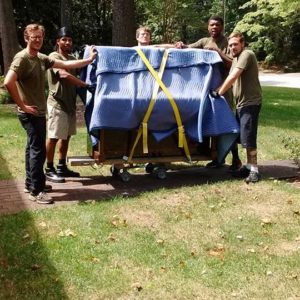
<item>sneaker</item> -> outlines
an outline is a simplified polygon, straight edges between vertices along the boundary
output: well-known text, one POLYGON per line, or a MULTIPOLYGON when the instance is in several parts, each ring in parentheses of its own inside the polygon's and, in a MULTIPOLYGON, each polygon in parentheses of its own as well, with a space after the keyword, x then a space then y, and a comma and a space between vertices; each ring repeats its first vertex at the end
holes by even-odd
POLYGON ((58 183, 64 183, 65 181, 65 179, 57 174, 57 170, 56 172, 55 168, 46 168, 45 171, 45 175, 47 180, 51 182, 58 183))
POLYGON ((223 161, 220 163, 216 160, 214 160, 212 161, 207 164, 206 165, 207 168, 221 168, 225 163, 225 161, 223 161))
POLYGON ((250 172, 250 171, 246 166, 242 166, 240 169, 232 173, 232 176, 238 178, 247 178, 249 176, 250 172))
POLYGON ((29 200, 32 201, 37 202, 39 204, 52 204, 53 202, 52 198, 49 196, 48 195, 48 194, 44 192, 40 192, 39 194, 35 195, 31 193, 29 196, 29 200))
MULTIPOLYGON (((45 185, 45 187, 43 191, 46 193, 53 191, 52 190, 52 186, 50 185, 45 185)), ((23 191, 25 192, 23 193, 29 193, 32 191, 28 188, 30 187, 25 187, 23 191)))
POLYGON ((57 171, 56 171, 58 176, 63 177, 80 177, 80 173, 70 170, 67 166, 68 165, 62 165, 58 164, 57 167, 57 171))
POLYGON ((251 183, 255 183, 259 181, 260 181, 261 177, 260 173, 252 171, 251 171, 248 177, 245 178, 245 182, 248 184, 251 183))
POLYGON ((242 167, 242 163, 240 159, 233 159, 232 162, 231 166, 229 167, 229 171, 233 172, 237 171, 242 167))

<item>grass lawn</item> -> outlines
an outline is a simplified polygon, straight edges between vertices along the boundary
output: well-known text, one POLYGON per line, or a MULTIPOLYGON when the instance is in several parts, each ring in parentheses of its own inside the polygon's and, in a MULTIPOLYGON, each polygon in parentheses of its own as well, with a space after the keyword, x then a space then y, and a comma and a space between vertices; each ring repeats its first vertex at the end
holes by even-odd
MULTIPOLYGON (((163 188, 131 197, 119 196, 102 202, 95 199, 71 206, 24 212, 9 216, 0 216, 0 299, 293 299, 300 299, 300 190, 284 181, 264 180, 258 184, 247 185, 239 181, 228 181, 169 189, 163 188)), ((300 90, 284 88, 263 88, 264 100, 259 131, 259 160, 288 159, 290 154, 281 140, 286 136, 300 139, 300 90)), ((24 174, 24 134, 11 107, 0 106, 0 179, 22 178, 24 174)), ((85 153, 85 128, 80 128, 79 133, 72 141, 70 155, 81 155, 85 153)), ((98 175, 99 171, 86 167, 78 168, 82 174, 98 175)))

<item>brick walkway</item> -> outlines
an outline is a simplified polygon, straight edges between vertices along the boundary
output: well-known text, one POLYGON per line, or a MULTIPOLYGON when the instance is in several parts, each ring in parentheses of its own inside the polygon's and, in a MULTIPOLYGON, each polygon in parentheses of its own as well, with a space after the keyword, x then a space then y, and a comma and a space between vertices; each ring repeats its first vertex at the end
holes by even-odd
MULTIPOLYGON (((23 210, 29 210, 60 206, 61 205, 68 205, 85 201, 107 199, 116 196, 133 196, 143 192, 148 191, 162 187, 170 189, 180 188, 182 186, 191 186, 204 183, 232 179, 226 167, 219 169, 207 169, 203 168, 191 168, 178 171, 168 172, 166 180, 159 180, 148 174, 142 174, 132 175, 131 181, 127 183, 123 183, 119 178, 114 178, 110 176, 98 176, 67 179, 67 183, 59 184, 51 183, 54 191, 50 193, 56 204, 52 205, 40 205, 28 200, 28 194, 23 192, 24 184, 22 180, 0 180, 0 214, 9 214, 16 213, 23 210)), ((269 161, 260 165, 260 171, 262 174, 263 178, 282 178, 299 177, 299 168, 290 161, 269 161)), ((296 186, 300 187, 299 180, 296 186)))

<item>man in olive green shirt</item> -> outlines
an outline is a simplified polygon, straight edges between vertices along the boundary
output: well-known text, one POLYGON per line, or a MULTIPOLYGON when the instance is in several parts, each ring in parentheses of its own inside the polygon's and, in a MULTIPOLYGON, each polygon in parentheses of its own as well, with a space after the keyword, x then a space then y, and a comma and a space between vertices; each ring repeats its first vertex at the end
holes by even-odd
POLYGON ((29 200, 34 201, 40 204, 49 204, 53 203, 52 198, 45 192, 51 190, 51 186, 46 186, 45 181, 45 175, 43 170, 46 156, 46 115, 45 78, 46 70, 53 67, 58 68, 66 68, 71 69, 84 67, 93 61, 96 56, 93 46, 89 58, 76 61, 64 61, 53 59, 39 52, 43 44, 45 30, 43 26, 36 24, 28 24, 24 31, 24 39, 27 45, 25 49, 16 54, 4 81, 5 86, 15 102, 18 106, 18 116, 21 123, 27 134, 27 143, 25 153, 26 178, 24 192, 29 192, 29 200))
POLYGON ((234 58, 230 72, 230 73, 218 91, 219 92, 213 91, 213 96, 223 95, 233 84, 233 92, 234 98, 237 104, 237 117, 240 123, 240 141, 243 148, 246 148, 247 156, 247 163, 233 176, 245 178, 246 183, 254 182, 258 182, 261 176, 258 171, 257 160, 257 135, 258 119, 262 101, 261 87, 259 82, 257 61, 254 53, 250 50, 245 49, 245 41, 243 35, 237 31, 229 36, 229 47, 234 58))
MULTIPOLYGON (((194 43, 187 45, 181 42, 178 42, 175 44, 177 48, 194 48, 210 50, 218 52, 223 61, 224 65, 221 69, 221 74, 224 81, 228 74, 231 67, 232 62, 232 58, 228 46, 228 42, 227 38, 223 34, 224 26, 224 22, 222 18, 218 16, 211 16, 208 21, 208 32, 210 36, 206 37, 200 39, 194 43)), ((216 157, 217 147, 217 138, 213 137, 212 136, 211 141, 212 154, 213 160, 206 165, 207 167, 211 168, 216 168, 221 167, 225 162, 225 158, 223 162, 218 162, 216 157)), ((232 165, 228 168, 232 171, 236 170, 241 167, 242 164, 239 157, 237 144, 235 142, 231 149, 232 157, 232 165)), ((224 96, 226 100, 232 109, 234 108, 231 89, 229 89, 224 96)))
MULTIPOLYGON (((81 87, 88 87, 86 83, 77 78, 75 70, 53 68, 47 71, 48 77, 49 93, 47 101, 48 115, 48 137, 46 145, 46 152, 47 166, 45 171, 47 180, 52 182, 61 183, 65 181, 64 177, 79 177, 80 174, 69 169, 66 164, 66 159, 69 146, 70 137, 76 134, 76 86, 81 87), (58 145, 58 161, 57 170, 54 166, 54 158, 56 145, 58 145)), ((71 54, 73 42, 72 33, 67 27, 61 27, 58 32, 56 42, 56 51, 53 52, 48 56, 53 59, 58 59, 64 61, 73 61, 77 59, 71 54)))

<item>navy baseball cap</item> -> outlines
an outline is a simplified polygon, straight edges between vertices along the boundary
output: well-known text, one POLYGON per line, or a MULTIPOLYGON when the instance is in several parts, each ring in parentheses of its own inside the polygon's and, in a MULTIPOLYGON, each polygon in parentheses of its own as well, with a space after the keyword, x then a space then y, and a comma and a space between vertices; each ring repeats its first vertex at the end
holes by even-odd
POLYGON ((57 38, 67 37, 71 37, 71 39, 73 35, 71 30, 70 29, 66 27, 63 27, 59 29, 57 33, 57 38))

